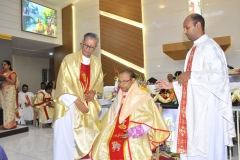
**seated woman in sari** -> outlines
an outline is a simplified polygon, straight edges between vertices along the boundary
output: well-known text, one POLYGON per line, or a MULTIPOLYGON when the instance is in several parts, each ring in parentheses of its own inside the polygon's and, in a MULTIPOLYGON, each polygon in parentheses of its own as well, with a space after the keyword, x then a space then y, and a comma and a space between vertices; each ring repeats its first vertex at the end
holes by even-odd
POLYGON ((3 126, 0 126, 0 129, 7 129, 16 128, 15 116, 16 110, 16 94, 17 96, 16 88, 17 76, 16 72, 12 71, 11 64, 11 62, 7 60, 3 60, 5 61, 2 61, 2 66, 3 70, 0 74, 6 77, 6 80, 2 83, 1 90, 0 90, 2 93, 2 99, 1 104, 3 109, 4 115, 4 121, 3 126))

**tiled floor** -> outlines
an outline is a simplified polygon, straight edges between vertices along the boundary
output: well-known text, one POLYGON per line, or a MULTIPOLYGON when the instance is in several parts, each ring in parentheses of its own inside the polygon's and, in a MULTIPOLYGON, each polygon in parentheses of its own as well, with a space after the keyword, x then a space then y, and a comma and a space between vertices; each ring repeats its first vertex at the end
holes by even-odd
POLYGON ((233 148, 233 155, 232 160, 239 160, 237 148, 237 143, 236 143, 233 148))
MULTIPOLYGON (((6 153, 9 160, 53 160, 53 129, 51 128, 46 128, 40 129, 29 125, 29 132, 27 132, 7 137, 1 138, 0 139, 0 144, 4 149, 6 153)), ((237 148, 235 145, 233 148, 233 156, 232 160, 238 160, 237 152, 237 148)))
POLYGON ((0 139, 0 144, 4 149, 6 153, 9 160, 53 160, 53 129, 51 128, 46 128, 40 129, 29 125, 29 132, 27 132, 7 137, 1 138, 0 139))

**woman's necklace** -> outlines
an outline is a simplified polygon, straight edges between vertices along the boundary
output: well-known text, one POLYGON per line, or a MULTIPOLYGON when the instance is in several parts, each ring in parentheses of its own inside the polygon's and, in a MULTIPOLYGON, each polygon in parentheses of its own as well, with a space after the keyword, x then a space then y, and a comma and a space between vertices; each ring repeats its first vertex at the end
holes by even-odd
POLYGON ((8 71, 6 71, 6 73, 4 70, 4 75, 6 75, 10 72, 8 71))

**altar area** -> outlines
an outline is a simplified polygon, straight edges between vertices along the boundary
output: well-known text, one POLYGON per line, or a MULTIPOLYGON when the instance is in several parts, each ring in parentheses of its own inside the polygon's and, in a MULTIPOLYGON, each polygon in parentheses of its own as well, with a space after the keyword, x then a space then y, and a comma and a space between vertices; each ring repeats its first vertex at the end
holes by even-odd
MULTIPOLYGON (((162 153, 164 156, 168 156, 165 154, 165 150, 170 150, 170 148, 174 139, 175 128, 175 124, 178 110, 178 105, 175 100, 175 97, 169 98, 166 97, 164 98, 163 99, 164 95, 157 94, 154 90, 155 89, 154 85, 148 85, 147 87, 150 95, 151 93, 156 105, 165 122, 171 134, 162 148, 158 147, 155 152, 154 150, 155 155, 155 159, 159 159, 162 153), (159 101, 169 102, 168 103, 164 103, 159 101), (173 103, 172 101, 173 99, 173 103)), ((99 114, 99 118, 101 121, 103 116, 104 116, 111 106, 112 102, 114 101, 114 97, 110 98, 112 96, 112 92, 114 91, 115 86, 105 86, 104 89, 102 97, 99 99, 98 99, 102 107, 102 109, 100 113, 99 114)), ((177 156, 174 152, 176 158, 174 159, 177 160, 178 158, 178 154, 177 156)), ((168 93, 165 94, 169 94, 168 96, 170 96, 171 95, 168 93)))
MULTIPOLYGON (((154 87, 153 85, 149 85, 147 86, 149 94, 151 94, 155 102, 157 107, 163 118, 171 134, 164 145, 164 147, 160 146, 156 149, 155 154, 156 154, 155 159, 160 160, 167 158, 165 159, 178 159, 178 155, 174 153, 170 153, 170 148, 171 148, 174 137, 175 132, 176 124, 175 125, 178 109, 178 103, 175 98, 171 93, 170 91, 169 93, 163 92, 167 94, 167 98, 166 96, 165 98, 163 94, 154 93, 154 87), (173 154, 173 157, 171 157, 171 154, 173 154)), ((240 137, 239 132, 240 123, 239 125, 240 99, 240 74, 229 74, 230 84, 230 88, 232 97, 233 109, 233 114, 234 118, 237 137, 233 139, 234 143, 234 147, 228 147, 228 156, 229 160, 236 160, 236 159, 240 160, 240 137), (237 153, 238 157, 235 157, 237 153), (234 159, 233 157, 234 154, 234 159)), ((114 96, 113 98, 109 98, 112 94, 114 90, 115 86, 106 86, 105 85, 103 94, 101 98, 99 101, 102 106, 102 110, 99 115, 99 119, 101 120, 104 115, 109 109, 111 106, 111 104, 114 100, 114 96)))

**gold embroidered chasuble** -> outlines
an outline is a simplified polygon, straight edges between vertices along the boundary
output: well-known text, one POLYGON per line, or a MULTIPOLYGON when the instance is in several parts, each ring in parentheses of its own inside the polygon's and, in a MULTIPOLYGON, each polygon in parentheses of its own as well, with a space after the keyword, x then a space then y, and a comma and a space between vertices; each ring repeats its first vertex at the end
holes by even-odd
POLYGON ((150 128, 146 135, 138 138, 129 138, 125 141, 127 141, 123 147, 124 153, 124 160, 128 160, 131 159, 136 160, 151 159, 152 155, 152 150, 156 148, 160 143, 164 141, 168 138, 170 134, 160 113, 153 100, 150 96, 146 91, 142 90, 138 87, 137 83, 132 85, 127 94, 126 99, 123 104, 121 111, 119 115, 119 122, 120 124, 116 124, 118 115, 120 108, 122 100, 123 94, 121 90, 119 91, 118 98, 112 105, 109 111, 105 114, 101 123, 101 132, 94 144, 93 153, 93 160, 109 160, 109 145, 109 140, 111 139, 114 128, 122 123, 123 123, 126 118, 129 117, 129 123, 128 128, 134 127, 140 124, 144 124, 150 128))
MULTIPOLYGON (((89 113, 83 114, 75 105, 75 110, 73 120, 74 139, 76 144, 75 149, 75 158, 79 159, 83 157, 88 154, 91 149, 94 142, 99 133, 99 129, 100 123, 98 118, 98 114, 101 109, 101 107, 98 100, 94 100, 87 103, 84 98, 84 90, 85 90, 82 86, 80 82, 80 72, 81 68, 80 68, 82 61, 82 50, 68 55, 64 58, 62 63, 58 74, 57 85, 54 99, 55 105, 54 121, 66 115, 66 113, 69 109, 69 107, 65 105, 60 96, 64 94, 68 94, 76 96, 80 100, 85 103, 85 104, 89 109, 89 113)), ((103 87, 103 76, 101 63, 96 56, 91 55, 90 62, 90 90, 96 90, 97 93, 102 93, 103 87)))
POLYGON ((39 94, 38 92, 34 101, 34 106, 39 114, 40 118, 41 118, 41 122, 43 123, 47 120, 52 119, 54 114, 54 106, 47 106, 45 105, 49 102, 52 102, 52 98, 51 94, 49 94, 45 92, 39 92, 39 94))

